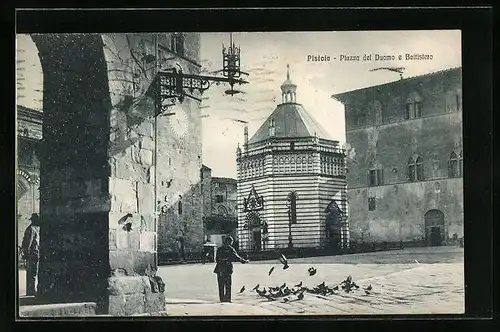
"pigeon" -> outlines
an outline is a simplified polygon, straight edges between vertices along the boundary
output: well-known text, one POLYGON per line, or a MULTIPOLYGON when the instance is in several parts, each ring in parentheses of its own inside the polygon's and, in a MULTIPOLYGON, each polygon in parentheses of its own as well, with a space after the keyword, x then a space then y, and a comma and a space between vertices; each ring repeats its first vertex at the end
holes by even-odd
POLYGON ((272 266, 268 273, 268 276, 270 276, 274 270, 274 266, 273 268, 272 266))
POLYGON ((333 290, 335 291, 338 291, 339 288, 337 284, 334 288, 333 286, 333 290))
POLYGON ((298 288, 302 287, 302 280, 300 283, 294 286, 295 287, 300 287, 298 288))
POLYGON ((245 286, 244 286, 240 289, 239 293, 241 293, 245 291, 245 286))
POLYGON ((253 291, 257 290, 260 286, 260 284, 258 284, 251 290, 253 291))
POLYGON ((280 261, 283 265, 283 270, 286 270, 289 266, 286 258, 281 252, 279 260, 280 260, 280 261))
POLYGON ((285 303, 289 302, 290 299, 288 298, 284 298, 283 301, 285 303))
POLYGON ((285 283, 278 288, 280 289, 284 289, 286 287, 286 283, 285 283))
POLYGON ((310 276, 312 276, 316 274, 317 270, 314 268, 312 267, 311 266, 308 270, 310 276))
POLYGON ((302 292, 298 294, 297 298, 300 300, 301 300, 305 297, 304 296, 303 292, 302 292))
POLYGON ((272 295, 268 294, 264 295, 264 297, 268 299, 270 301, 275 301, 275 299, 272 295))
POLYGON ((368 295, 371 293, 367 290, 365 290, 365 294, 368 295))
POLYGON ((317 286, 320 288, 324 288, 325 286, 325 282, 323 281, 322 283, 317 286))
POLYGON ((372 288, 371 284, 365 289, 368 291, 372 290, 372 288))
POLYGON ((262 291, 258 289, 256 289, 256 292, 261 296, 265 296, 267 292, 266 289, 263 289, 262 291))

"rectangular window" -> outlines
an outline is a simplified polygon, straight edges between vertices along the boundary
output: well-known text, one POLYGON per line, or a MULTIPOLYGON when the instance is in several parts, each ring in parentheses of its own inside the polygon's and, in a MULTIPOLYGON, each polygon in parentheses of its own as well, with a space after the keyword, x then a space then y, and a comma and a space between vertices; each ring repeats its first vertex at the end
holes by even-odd
POLYGON ((377 169, 377 185, 382 185, 383 183, 383 170, 381 169, 377 169))
POLYGON ((458 176, 457 171, 458 166, 457 164, 457 160, 455 159, 449 161, 448 176, 451 177, 456 177, 458 176))
POLYGON ((424 180, 424 174, 423 165, 422 163, 418 163, 417 166, 417 180, 421 181, 424 180))
POLYGON ((422 102, 415 102, 414 107, 415 118, 419 118, 421 117, 422 109, 422 102))
POLYGON ((372 197, 368 198, 368 210, 370 211, 374 211, 376 208, 376 204, 375 197, 372 197))
POLYGON ((370 170, 369 173, 369 186, 374 186, 378 185, 376 183, 377 178, 376 177, 376 170, 370 170))
POLYGON ((216 195, 215 199, 216 201, 216 203, 223 203, 224 197, 223 199, 223 195, 216 195))
POLYGON ((406 118, 409 119, 413 119, 414 117, 414 104, 412 103, 408 103, 406 106, 406 118))
POLYGON ((383 184, 383 170, 381 169, 373 169, 369 171, 369 186, 378 186, 383 184))
POLYGON ((416 168, 414 164, 408 166, 408 172, 409 180, 412 181, 416 181, 416 168))

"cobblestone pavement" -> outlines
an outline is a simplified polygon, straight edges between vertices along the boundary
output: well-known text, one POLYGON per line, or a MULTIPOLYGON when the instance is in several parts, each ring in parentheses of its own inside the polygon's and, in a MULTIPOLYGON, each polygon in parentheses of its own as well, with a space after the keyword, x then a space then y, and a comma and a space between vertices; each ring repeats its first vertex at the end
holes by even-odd
MULTIPOLYGON (((435 256, 430 249, 424 249, 327 257, 303 258, 290 260, 290 268, 283 270, 278 261, 254 262, 247 264, 235 263, 232 290, 232 303, 218 303, 216 275, 213 273, 214 263, 161 266, 158 273, 166 283, 167 311, 169 316, 279 315, 348 315, 371 314, 457 314, 465 312, 463 250, 450 249, 433 249, 440 253, 435 256), (262 287, 282 285, 285 281, 290 287, 302 281, 304 286, 313 287, 324 281, 328 285, 337 285, 349 275, 361 287, 372 286, 372 292, 367 296, 362 289, 349 293, 340 291, 333 295, 323 296, 306 293, 304 299, 285 303, 263 299, 251 290, 257 283, 262 287), (306 271, 310 266, 314 266, 318 272, 311 278, 306 271), (275 271, 268 277, 268 271, 274 265, 275 271), (240 294, 239 290, 244 284, 247 290, 240 294), (436 259, 447 263, 435 263, 436 259)), ((24 294, 24 272, 20 272, 20 295, 24 294)))

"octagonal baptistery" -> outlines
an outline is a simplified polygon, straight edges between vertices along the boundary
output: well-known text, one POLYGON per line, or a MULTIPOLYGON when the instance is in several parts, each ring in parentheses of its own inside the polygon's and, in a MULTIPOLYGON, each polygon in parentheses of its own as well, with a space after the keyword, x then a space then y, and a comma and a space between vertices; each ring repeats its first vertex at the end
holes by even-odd
POLYGON ((282 101, 254 134, 252 138, 248 139, 248 128, 245 126, 245 141, 242 149, 238 146, 237 150, 238 192, 238 234, 240 250, 249 252, 270 251, 293 248, 340 249, 349 245, 347 216, 345 155, 338 141, 330 139, 328 134, 315 119, 311 117, 301 104, 296 102, 296 85, 292 82, 288 70, 286 81, 281 85, 282 101))

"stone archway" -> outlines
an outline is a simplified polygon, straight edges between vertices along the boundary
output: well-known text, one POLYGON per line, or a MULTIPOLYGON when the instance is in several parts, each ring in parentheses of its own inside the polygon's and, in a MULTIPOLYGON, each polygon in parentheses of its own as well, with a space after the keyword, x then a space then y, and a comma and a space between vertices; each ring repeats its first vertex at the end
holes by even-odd
POLYGON ((429 211, 424 215, 425 229, 425 234, 426 242, 427 246, 439 246, 443 245, 445 238, 445 229, 444 214, 442 211, 435 209, 429 211))
MULTIPOLYGON (((132 65, 137 58, 131 49, 140 43, 131 43, 127 35, 74 34, 32 34, 31 38, 37 47, 43 74, 43 144, 40 150, 40 172, 41 256, 37 300, 47 303, 78 302, 96 302, 98 312, 114 315, 129 315, 134 313, 164 311, 164 294, 157 292, 144 297, 151 273, 157 268, 156 253, 156 231, 153 200, 156 188, 149 175, 152 166, 151 149, 147 150, 143 141, 157 141, 153 131, 155 119, 147 116, 155 113, 154 104, 144 93, 151 82, 147 75, 141 76, 142 69, 132 65), (144 285, 145 289, 136 289, 134 294, 123 294, 128 283, 144 285), (141 240, 128 241, 133 238, 141 240)), ((134 34, 131 39, 138 41, 147 37, 134 34)))

